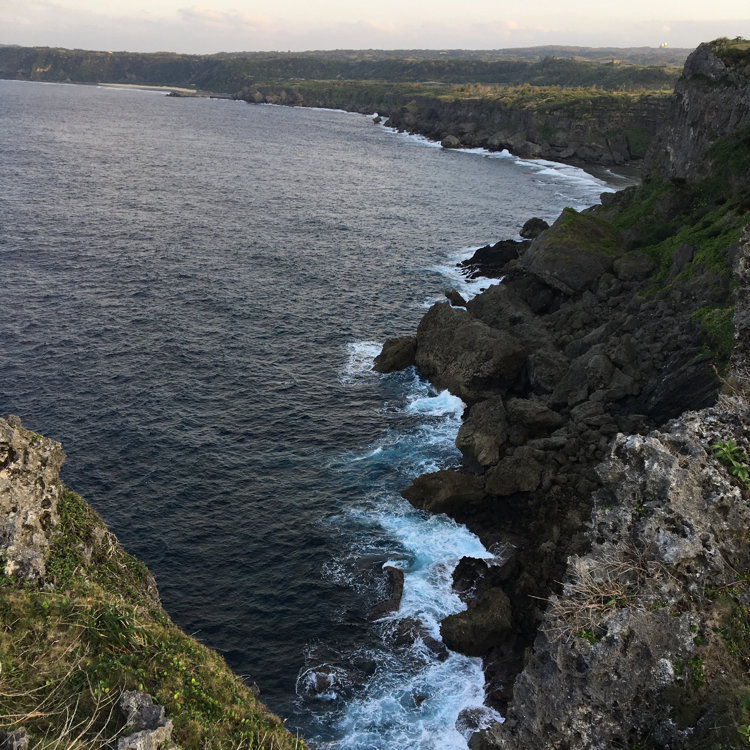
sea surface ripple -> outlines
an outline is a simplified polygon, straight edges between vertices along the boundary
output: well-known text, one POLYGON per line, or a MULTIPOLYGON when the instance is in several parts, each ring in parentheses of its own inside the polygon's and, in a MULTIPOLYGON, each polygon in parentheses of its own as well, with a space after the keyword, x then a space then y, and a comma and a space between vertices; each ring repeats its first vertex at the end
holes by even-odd
POLYGON ((457 461, 453 441, 463 407, 447 394, 436 394, 412 372, 380 377, 370 370, 372 357, 387 336, 412 333, 427 304, 458 282, 454 264, 473 246, 516 235, 524 220, 535 214, 551 221, 565 205, 588 206, 606 186, 578 170, 484 154, 445 151, 419 139, 394 134, 363 116, 204 99, 177 99, 138 90, 0 81, 0 267, 3 307, 0 335, 0 409, 20 415, 26 426, 62 442, 68 457, 62 477, 100 512, 128 550, 143 559, 155 574, 165 607, 181 627, 222 652, 235 670, 260 686, 262 699, 321 748, 465 748, 465 736, 453 727, 460 708, 482 703, 482 677, 479 662, 453 654, 443 663, 418 643, 397 643, 396 625, 405 617, 417 617, 434 636, 441 617, 464 606, 450 592, 451 569, 462 555, 489 555, 469 532, 444 518, 429 518, 408 508, 398 493, 414 474, 457 461), (407 570, 407 586, 400 614, 371 624, 367 612, 387 594, 383 565, 387 562, 407 570), (330 691, 310 679, 330 676, 330 691))

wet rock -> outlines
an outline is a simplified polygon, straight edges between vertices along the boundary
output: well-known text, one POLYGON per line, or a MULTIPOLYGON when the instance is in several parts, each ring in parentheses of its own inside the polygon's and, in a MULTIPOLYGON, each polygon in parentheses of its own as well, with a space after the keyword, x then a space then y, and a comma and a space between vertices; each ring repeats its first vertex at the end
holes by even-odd
POLYGON ((297 679, 297 693, 304 697, 325 701, 333 700, 345 689, 350 685, 351 681, 346 670, 332 664, 320 664, 303 671, 297 679))
POLYGON ((541 233, 549 228, 549 224, 545 221, 537 217, 533 217, 525 222, 520 232, 520 236, 526 239, 534 239, 540 235, 541 233))
POLYGON ((58 524, 57 506, 62 493, 62 486, 58 474, 65 457, 59 444, 23 428, 18 417, 11 417, 12 422, 0 419, 0 551, 4 559, 4 575, 35 583, 44 577, 49 549, 49 531, 58 524))
POLYGON ((463 307, 465 308, 467 304, 466 301, 455 288, 451 288, 450 290, 446 290, 444 293, 447 298, 453 307, 463 307))
POLYGON ((396 642, 400 645, 408 645, 421 644, 425 648, 439 661, 445 661, 449 655, 448 650, 443 642, 431 635, 423 623, 415 618, 407 618, 399 622, 396 634, 396 642))
POLYGON ((376 620, 394 612, 398 611, 403 594, 404 586, 404 570, 391 566, 387 565, 382 569, 387 573, 390 592, 389 599, 376 605, 369 614, 369 620, 376 620))
POLYGON ((465 273, 471 278, 481 277, 490 278, 498 278, 503 275, 509 262, 518 258, 522 251, 526 249, 530 243, 511 240, 502 240, 492 245, 486 245, 476 250, 471 258, 463 261, 459 264, 465 273))
POLYGON ((472 656, 481 656, 487 653, 492 646, 506 636, 512 625, 512 618, 510 602, 504 591, 499 586, 486 591, 476 600, 470 603, 466 611, 446 617, 441 624, 441 636, 449 649, 472 656))
POLYGON ((435 513, 443 512, 453 516, 466 512, 467 508, 479 502, 485 497, 484 484, 482 478, 472 474, 459 473, 453 470, 442 470, 419 476, 401 494, 415 507, 435 513))
POLYGON ((399 337, 386 339, 380 354, 376 355, 372 368, 381 373, 388 373, 404 369, 410 366, 414 365, 414 361, 416 348, 416 339, 413 337, 399 337))
POLYGON ((175 747, 171 741, 172 722, 166 718, 163 707, 153 703, 153 699, 148 694, 135 691, 124 691, 120 701, 120 705, 126 720, 126 725, 133 731, 130 735, 118 739, 117 750, 159 750, 175 747))
POLYGON ((462 145, 460 139, 454 135, 448 135, 441 140, 441 147, 448 149, 458 148, 462 145))

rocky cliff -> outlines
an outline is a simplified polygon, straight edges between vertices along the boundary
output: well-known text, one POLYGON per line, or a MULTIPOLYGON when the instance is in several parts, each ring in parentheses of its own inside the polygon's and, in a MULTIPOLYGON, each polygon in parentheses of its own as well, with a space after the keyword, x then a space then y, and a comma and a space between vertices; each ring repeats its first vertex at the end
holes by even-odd
POLYGON ((0 420, 0 710, 0 747, 16 750, 61 747, 88 750, 105 747, 121 750, 152 750, 181 747, 191 749, 238 747, 301 750, 304 744, 289 734, 280 720, 262 706, 252 691, 228 669, 222 658, 176 628, 160 605, 156 584, 144 565, 126 553, 98 516, 81 498, 63 487, 57 474, 65 458, 59 444, 24 428, 17 417, 0 420))
POLYGON ((505 149, 519 157, 537 157, 585 165, 620 165, 642 159, 666 115, 669 102, 669 94, 630 94, 586 90, 533 88, 503 89, 496 95, 489 90, 472 95, 433 87, 434 93, 424 93, 423 86, 412 92, 391 86, 358 84, 307 85, 302 83, 284 85, 254 84, 239 93, 237 97, 253 103, 269 103, 286 105, 340 108, 370 114, 376 112, 387 119, 388 125, 400 131, 423 135, 448 147, 485 148, 496 151, 505 149))
POLYGON ((484 658, 490 699, 509 719, 471 739, 473 748, 739 747, 748 721, 745 680, 750 652, 747 582, 748 411, 747 406, 748 276, 750 200, 744 175, 749 154, 744 120, 701 134, 699 151, 688 142, 689 161, 678 151, 685 101, 691 102, 686 121, 709 124, 717 105, 730 109, 750 91, 744 46, 727 55, 726 41, 702 46, 688 59, 664 138, 648 158, 651 169, 643 185, 606 198, 606 204, 580 213, 567 209, 552 226, 528 242, 486 248, 468 265, 471 271, 487 267, 505 280, 465 304, 438 303, 423 317, 415 337, 387 343, 375 367, 388 371, 391 349, 414 364, 438 387, 447 387, 469 404, 456 442, 463 455, 462 466, 419 477, 403 493, 416 506, 451 515, 477 532, 498 553, 495 565, 465 559, 456 570, 455 583, 468 609, 443 621, 442 634, 448 647, 484 658), (736 85, 715 81, 716 90, 693 95, 694 70, 721 66, 736 85), (688 173, 676 175, 675 165, 690 162, 688 173), (664 142, 673 149, 665 164, 664 142))

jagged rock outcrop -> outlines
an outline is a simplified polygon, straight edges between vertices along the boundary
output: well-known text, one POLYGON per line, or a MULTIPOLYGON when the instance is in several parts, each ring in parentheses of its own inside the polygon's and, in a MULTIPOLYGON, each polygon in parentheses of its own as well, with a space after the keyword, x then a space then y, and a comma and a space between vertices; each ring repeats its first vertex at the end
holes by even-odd
POLYGON ((715 406, 700 412, 689 412, 671 424, 669 430, 643 435, 618 435, 599 471, 601 482, 587 535, 591 550, 570 560, 562 593, 552 597, 528 664, 516 681, 505 724, 497 725, 472 740, 472 750, 496 748, 608 748, 638 744, 643 747, 740 747, 736 725, 743 723, 736 703, 744 683, 744 669, 732 655, 727 628, 733 606, 749 607, 750 593, 744 585, 735 590, 738 573, 750 569, 750 547, 738 536, 750 523, 747 494, 712 454, 709 446, 721 440, 733 440, 746 451, 750 450, 750 413, 745 399, 726 396, 715 406), (721 591, 734 588, 738 605, 729 604, 721 591))
POLYGON ((3 557, 5 575, 35 582, 44 577, 49 545, 49 531, 58 523, 57 506, 62 490, 58 474, 65 457, 60 444, 23 428, 18 417, 10 416, 8 420, 0 419, 0 551, 3 557))
POLYGON ((126 726, 131 733, 126 736, 118 738, 117 750, 179 750, 171 740, 172 730, 172 722, 166 718, 163 707, 154 703, 150 695, 136 691, 124 691, 120 700, 120 706, 126 721, 126 726))
POLYGON ((677 82, 666 127, 661 128, 646 158, 647 167, 658 167, 669 178, 695 180, 710 173, 711 165, 704 157, 711 145, 721 138, 750 127, 750 78, 745 69, 733 63, 732 44, 719 40, 702 44, 687 58, 682 77, 677 82))

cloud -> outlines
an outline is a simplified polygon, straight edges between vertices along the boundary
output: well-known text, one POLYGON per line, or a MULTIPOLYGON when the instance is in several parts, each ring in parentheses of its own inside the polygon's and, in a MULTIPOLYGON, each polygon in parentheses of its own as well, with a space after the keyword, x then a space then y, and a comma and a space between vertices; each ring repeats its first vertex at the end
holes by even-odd
POLYGON ((199 5, 186 8, 178 8, 178 15, 186 22, 217 27, 235 28, 239 26, 252 27, 266 27, 272 25, 272 20, 264 15, 243 12, 235 10, 221 11, 206 6, 199 5))

